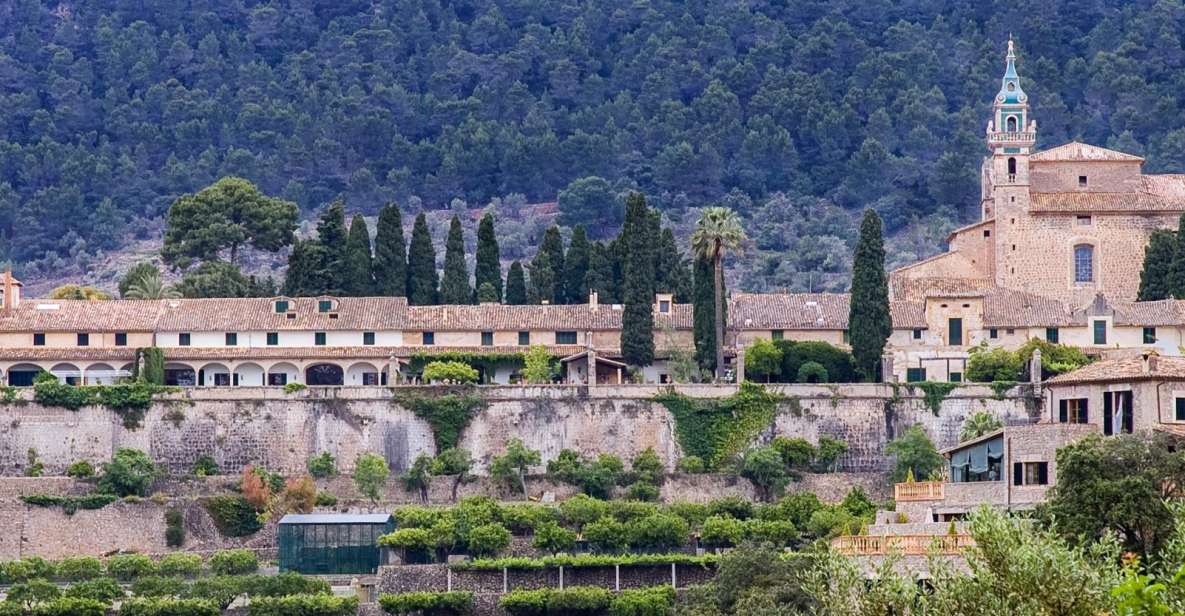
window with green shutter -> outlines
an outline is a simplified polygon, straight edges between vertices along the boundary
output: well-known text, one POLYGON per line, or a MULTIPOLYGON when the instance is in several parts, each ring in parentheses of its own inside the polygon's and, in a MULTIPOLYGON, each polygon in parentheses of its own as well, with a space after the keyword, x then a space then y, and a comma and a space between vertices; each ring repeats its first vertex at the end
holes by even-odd
POLYGON ((1157 340, 1156 329, 1155 327, 1143 327, 1143 344, 1155 344, 1157 340))
POLYGON ((527 331, 518 332, 518 345, 526 346, 530 344, 530 333, 527 331))
POLYGON ((315 335, 315 346, 326 346, 326 332, 315 332, 314 337, 315 335))
POLYGON ((1096 320, 1092 322, 1093 328, 1093 344, 1098 345, 1105 345, 1107 342, 1107 325, 1105 320, 1096 320))
POLYGON ((1057 344, 1059 341, 1059 329, 1055 327, 1046 327, 1046 341, 1050 343, 1057 344))
POLYGON ((278 332, 267 332, 266 335, 266 342, 267 346, 278 346, 278 332))
POLYGON ((275 313, 283 313, 288 311, 289 307, 289 302, 286 300, 277 300, 275 303, 275 313))
POLYGON ((363 345, 368 346, 375 345, 375 341, 376 337, 374 332, 363 332, 363 345))
POLYGON ((333 304, 331 300, 318 300, 318 311, 323 313, 330 312, 333 304))

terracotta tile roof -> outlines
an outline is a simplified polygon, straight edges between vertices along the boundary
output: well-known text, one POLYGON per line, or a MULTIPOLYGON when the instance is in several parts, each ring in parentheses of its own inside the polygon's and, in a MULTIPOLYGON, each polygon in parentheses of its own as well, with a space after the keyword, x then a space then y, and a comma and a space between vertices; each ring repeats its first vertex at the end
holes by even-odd
POLYGON ((976 297, 981 296, 994 287, 993 280, 986 278, 955 278, 923 277, 913 278, 902 275, 892 275, 890 279, 890 295, 895 300, 923 301, 928 297, 976 297))
POLYGON ((30 347, 26 348, 0 348, 0 360, 9 361, 49 361, 53 360, 72 361, 133 361, 135 356, 136 349, 125 347, 107 347, 103 348, 91 347, 30 347))
POLYGON ((1164 198, 1178 201, 1185 200, 1185 174, 1161 174, 1159 175, 1145 175, 1141 176, 1145 192, 1147 192, 1164 198))
POLYGON ((1052 386, 1086 383, 1097 383, 1157 379, 1185 381, 1185 358, 1177 357, 1162 357, 1152 354, 1147 357, 1131 357, 1119 359, 1112 359, 1095 362, 1071 372, 1049 379, 1046 383, 1052 386))
POLYGON ((1067 306, 1059 301, 1024 292, 997 288, 984 293, 984 325, 990 327, 1061 327, 1085 324, 1085 319, 1076 316, 1067 306))
POLYGON ((895 300, 890 302, 890 309, 892 322, 894 329, 925 329, 927 325, 925 317, 925 303, 921 302, 895 300))
MULTIPOLYGON (((410 331, 430 330, 435 331, 505 331, 528 330, 565 330, 588 331, 612 330, 621 329, 623 309, 618 305, 600 304, 594 308, 588 304, 560 305, 513 305, 483 304, 479 305, 412 306, 407 308, 407 318, 403 328, 410 331)), ((656 329, 669 322, 676 329, 691 329, 693 307, 689 304, 673 304, 669 314, 655 312, 656 329)))
POLYGON ((1136 162, 1145 160, 1140 157, 1113 150, 1075 141, 1033 154, 1030 158, 1030 162, 1077 161, 1109 161, 1113 162, 1120 161, 1136 162))
POLYGON ((28 299, 20 302, 10 311, 0 310, 0 331, 21 332, 153 332, 160 309, 160 302, 148 300, 115 300, 105 301, 28 299))
MULTIPOLYGON (((164 349, 165 360, 209 360, 324 359, 386 359, 390 357, 407 358, 419 353, 436 354, 453 352, 476 353, 494 353, 505 354, 526 352, 527 346, 475 346, 329 346, 297 347, 169 347, 164 349)), ((580 345, 545 345, 554 355, 568 355, 586 349, 580 345)))
POLYGON ((948 243, 953 240, 956 235, 981 227, 994 225, 995 219, 991 218, 972 223, 955 229, 949 232, 946 238, 948 243))
POLYGON ((1134 302, 1113 302, 1108 305, 1113 311, 1113 323, 1118 326, 1169 326, 1185 324, 1185 300, 1169 300, 1134 302))
POLYGON ((1177 212, 1185 210, 1185 199, 1172 199, 1159 195, 1146 192, 1125 192, 1119 193, 1077 192, 1039 193, 1034 192, 1031 196, 1031 210, 1038 212, 1118 212, 1137 211, 1144 212, 1167 211, 1177 212))
POLYGON ((406 298, 389 297, 339 298, 302 297, 298 298, 231 298, 163 300, 156 330, 172 332, 215 331, 260 331, 311 330, 320 331, 343 330, 378 331, 400 330, 404 327, 407 305, 406 298), (322 298, 336 301, 335 309, 328 313, 318 312, 318 303, 322 298), (289 301, 288 313, 277 313, 274 306, 277 299, 289 301))

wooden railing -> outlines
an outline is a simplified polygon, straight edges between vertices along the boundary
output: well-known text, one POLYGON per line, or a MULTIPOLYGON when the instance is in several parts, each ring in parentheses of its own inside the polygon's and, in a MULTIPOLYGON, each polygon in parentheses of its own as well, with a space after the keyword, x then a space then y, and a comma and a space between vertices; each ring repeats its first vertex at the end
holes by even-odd
POLYGON ((831 547, 838 552, 847 555, 883 555, 890 554, 913 555, 926 555, 931 553, 946 554, 958 554, 968 547, 974 546, 974 540, 970 535, 959 534, 955 535, 873 535, 841 536, 832 540, 831 547))
POLYGON ((894 497, 896 501, 900 502, 944 500, 944 483, 940 481, 925 481, 923 482, 897 483, 894 487, 894 497))

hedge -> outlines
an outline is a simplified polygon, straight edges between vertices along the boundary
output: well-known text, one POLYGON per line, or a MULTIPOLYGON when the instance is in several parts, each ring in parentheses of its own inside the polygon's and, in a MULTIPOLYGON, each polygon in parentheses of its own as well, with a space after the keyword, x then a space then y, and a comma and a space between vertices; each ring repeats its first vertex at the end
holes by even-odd
POLYGON ((595 587, 574 587, 563 589, 516 590, 502 596, 498 605, 512 616, 665 616, 671 613, 675 600, 675 590, 667 585, 642 589, 628 590, 616 595, 606 589, 595 587))
POLYGON ((473 571, 509 569, 538 570, 563 566, 568 568, 622 566, 687 565, 710 566, 718 562, 719 556, 712 554, 696 555, 684 553, 664 554, 587 555, 562 555, 537 558, 512 557, 493 559, 476 559, 468 561, 449 563, 452 570, 469 570, 473 571))
POLYGON ((103 616, 106 612, 106 605, 101 602, 89 599, 66 597, 43 603, 28 610, 14 603, 0 603, 0 616, 103 616))
POLYGON ((282 597, 257 597, 252 599, 248 606, 248 616, 353 616, 358 611, 358 597, 339 597, 323 594, 314 595, 294 595, 282 597))
POLYGON ((209 565, 212 572, 221 575, 239 575, 253 573, 258 570, 259 566, 258 558, 254 552, 244 549, 233 549, 215 553, 209 560, 209 565))
POLYGON ((466 616, 473 613, 473 592, 410 592, 398 594, 385 594, 379 597, 379 604, 387 614, 409 614, 418 612, 423 616, 466 616))
POLYGON ((124 601, 120 606, 119 616, 220 616, 221 611, 217 605, 210 601, 197 599, 141 598, 135 598, 124 601))

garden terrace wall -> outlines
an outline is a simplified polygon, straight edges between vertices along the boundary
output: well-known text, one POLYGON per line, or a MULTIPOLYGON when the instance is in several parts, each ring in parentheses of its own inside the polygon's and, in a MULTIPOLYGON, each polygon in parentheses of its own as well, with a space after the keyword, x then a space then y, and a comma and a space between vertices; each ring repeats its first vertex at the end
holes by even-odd
MULTIPOLYGON (((200 455, 211 455, 225 473, 236 473, 253 462, 290 474, 304 471, 308 457, 324 451, 332 453, 346 472, 359 452, 379 451, 398 473, 421 453, 434 453, 433 432, 428 423, 394 401, 394 396, 431 395, 439 390, 428 387, 384 387, 312 388, 286 395, 280 388, 235 388, 193 388, 164 395, 147 411, 140 427, 127 429, 118 415, 103 407, 89 407, 76 411, 30 403, 0 405, 0 474, 23 475, 28 449, 34 449, 47 474, 61 474, 74 460, 106 461, 121 446, 144 450, 173 473, 187 473, 200 455)), ((670 388, 650 385, 620 386, 492 386, 470 389, 485 401, 461 436, 459 445, 471 451, 481 470, 509 438, 519 438, 549 461, 566 447, 590 454, 611 453, 626 459, 649 447, 672 469, 681 455, 671 412, 652 398, 670 388)), ((881 471, 888 467, 883 447, 910 424, 921 423, 940 447, 954 445, 965 417, 985 409, 1015 424, 1038 417, 1040 401, 1021 387, 998 397, 988 386, 957 387, 932 411, 921 388, 853 383, 848 385, 774 385, 769 389, 784 396, 772 426, 756 437, 762 443, 777 435, 798 436, 814 441, 825 435, 847 441, 850 450, 839 462, 840 470, 881 471)), ((680 385, 674 390, 697 399, 732 396, 735 386, 680 385)))
MULTIPOLYGON (((549 567, 544 569, 505 569, 489 570, 456 570, 451 572, 451 590, 473 592, 477 594, 501 594, 504 588, 511 591, 521 589, 561 588, 560 567, 549 567)), ((377 590, 381 593, 399 593, 417 591, 430 591, 443 592, 450 588, 449 570, 446 564, 431 565, 396 565, 379 567, 377 590)), ((630 589, 672 584, 671 565, 620 565, 620 589, 630 589)), ((618 581, 614 566, 563 567, 563 587, 592 586, 613 590, 618 581)), ((675 577, 679 589, 709 581, 716 571, 711 567, 681 564, 675 566, 675 577)))

